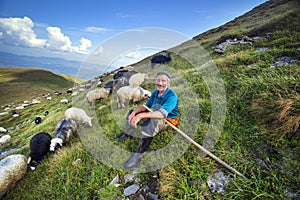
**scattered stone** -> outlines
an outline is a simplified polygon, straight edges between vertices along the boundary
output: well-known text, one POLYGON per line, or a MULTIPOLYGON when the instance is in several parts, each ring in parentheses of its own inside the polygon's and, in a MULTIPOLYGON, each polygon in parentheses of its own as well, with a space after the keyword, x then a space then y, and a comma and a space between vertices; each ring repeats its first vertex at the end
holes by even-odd
POLYGON ((77 158, 72 164, 75 166, 76 166, 83 161, 82 160, 81 158, 77 158))
POLYGON ((270 48, 268 47, 261 47, 263 48, 259 48, 255 50, 255 53, 262 52, 264 52, 268 50, 270 48))
POLYGON ((119 181, 119 175, 117 175, 109 184, 108 186, 114 185, 118 183, 119 181))
POLYGON ((133 174, 127 174, 125 175, 124 176, 124 183, 126 184, 127 183, 134 182, 139 183, 140 179, 133 174))
POLYGON ((136 184, 130 186, 126 188, 125 188, 123 193, 125 196, 129 196, 136 193, 140 188, 140 186, 136 184))
POLYGON ((240 40, 236 39, 238 38, 232 39, 227 39, 226 41, 219 44, 213 47, 212 47, 215 52, 218 53, 225 53, 226 50, 228 46, 232 45, 241 44, 248 44, 252 45, 253 39, 247 36, 244 37, 240 40))
POLYGON ((274 68, 286 65, 294 64, 296 63, 296 59, 293 57, 283 56, 285 57, 276 58, 274 62, 271 64, 270 68, 274 68))
POLYGON ((14 153, 19 150, 21 149, 19 148, 11 148, 13 149, 1 150, 0 153, 0 159, 4 158, 6 155, 14 153))
POLYGON ((229 176, 225 175, 222 171, 217 171, 214 173, 208 178, 207 183, 211 191, 211 192, 216 193, 214 192, 220 193, 225 192, 225 187, 230 183, 230 179, 229 176))
POLYGON ((153 200, 158 200, 159 198, 158 199, 158 194, 152 194, 151 192, 147 194, 149 195, 149 197, 153 200))

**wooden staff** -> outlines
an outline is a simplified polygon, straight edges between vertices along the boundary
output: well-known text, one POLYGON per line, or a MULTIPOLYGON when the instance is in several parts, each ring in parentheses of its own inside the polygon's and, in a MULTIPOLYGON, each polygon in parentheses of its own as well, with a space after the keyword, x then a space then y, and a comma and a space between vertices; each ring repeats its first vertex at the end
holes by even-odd
MULTIPOLYGON (((220 159, 209 151, 196 142, 182 131, 175 126, 171 123, 165 119, 164 119, 166 123, 174 129, 181 135, 185 138, 190 142, 200 149, 202 151, 208 155, 210 157, 226 168, 233 173, 238 175, 242 177, 247 180, 249 179, 235 169, 229 165, 225 162, 220 159)), ((153 112, 152 110, 145 105, 144 106, 148 111, 153 112)))

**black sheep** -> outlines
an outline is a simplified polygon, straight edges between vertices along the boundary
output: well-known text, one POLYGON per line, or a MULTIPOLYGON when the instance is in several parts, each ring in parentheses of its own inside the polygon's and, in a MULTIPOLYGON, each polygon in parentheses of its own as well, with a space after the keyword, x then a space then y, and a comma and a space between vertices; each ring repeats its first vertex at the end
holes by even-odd
POLYGON ((28 164, 32 170, 35 170, 37 166, 43 158, 49 151, 51 140, 52 139, 51 135, 45 132, 40 132, 33 136, 30 142, 30 155, 28 159, 28 164))
POLYGON ((36 124, 40 124, 42 122, 42 118, 38 116, 38 117, 35 118, 35 122, 36 124))
POLYGON ((171 61, 171 57, 168 55, 169 56, 161 55, 156 55, 158 56, 154 56, 151 60, 151 67, 154 68, 155 64, 163 64, 167 62, 170 62, 171 61))

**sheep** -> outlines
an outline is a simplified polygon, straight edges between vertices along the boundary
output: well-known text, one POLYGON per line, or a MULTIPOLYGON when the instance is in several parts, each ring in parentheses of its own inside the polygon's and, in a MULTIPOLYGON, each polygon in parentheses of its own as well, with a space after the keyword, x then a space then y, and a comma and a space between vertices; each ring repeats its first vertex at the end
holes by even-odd
POLYGON ((3 127, 0 127, 0 132, 6 133, 7 131, 8 130, 3 127))
POLYGON ((38 100, 34 99, 32 100, 32 104, 37 104, 42 103, 38 100))
POLYGON ((63 118, 63 119, 59 121, 56 127, 55 132, 56 133, 54 137, 51 141, 50 147, 50 151, 55 151, 60 148, 72 138, 77 131, 77 125, 75 121, 69 118, 63 118))
POLYGON ((35 118, 35 122, 36 124, 40 124, 42 122, 42 118, 39 116, 35 118))
POLYGON ((92 90, 87 93, 86 95, 86 99, 89 104, 92 105, 93 101, 94 103, 96 99, 104 99, 108 97, 109 96, 110 90, 108 89, 103 88, 99 88, 99 89, 92 90))
POLYGON ((74 120, 78 123, 81 123, 85 125, 89 125, 91 128, 92 124, 92 118, 88 116, 84 110, 79 108, 73 107, 70 108, 65 111, 65 116, 66 118, 70 118, 74 120))
POLYGON ((18 106, 14 108, 17 110, 25 109, 24 108, 24 106, 18 106))
POLYGON ((5 112, 1 112, 0 115, 1 116, 7 115, 8 113, 6 110, 5 112))
POLYGON ((129 85, 132 86, 140 86, 144 81, 144 80, 149 78, 148 74, 138 73, 133 75, 132 75, 129 80, 129 85))
POLYGON ((71 97, 74 97, 78 95, 80 93, 78 91, 74 91, 71 95, 71 97))
POLYGON ((66 104, 68 104, 68 100, 66 99, 61 99, 61 101, 59 102, 66 104))
POLYGON ((50 113, 49 112, 47 109, 44 114, 44 116, 46 116, 50 113))
POLYGON ((116 94, 117 94, 118 108, 125 108, 125 104, 124 106, 125 101, 129 101, 131 100, 135 103, 142 100, 147 98, 151 96, 151 92, 142 88, 139 86, 123 86, 118 90, 116 94))
POLYGON ((29 156, 27 164, 30 166, 31 170, 35 170, 37 166, 45 155, 50 151, 50 146, 51 140, 52 138, 50 134, 45 132, 40 132, 33 136, 31 140, 30 141, 30 156, 29 156))
POLYGON ((0 198, 2 198, 4 194, 14 187, 15 183, 21 179, 22 179, 25 174, 26 174, 27 168, 26 158, 24 155, 20 154, 14 154, 16 155, 11 155, 7 157, 0 161, 0 198))
POLYGON ((45 98, 48 100, 52 100, 52 97, 49 96, 45 98))
POLYGON ((9 135, 3 135, 0 139, 0 146, 3 145, 7 143, 11 140, 11 136, 9 135))

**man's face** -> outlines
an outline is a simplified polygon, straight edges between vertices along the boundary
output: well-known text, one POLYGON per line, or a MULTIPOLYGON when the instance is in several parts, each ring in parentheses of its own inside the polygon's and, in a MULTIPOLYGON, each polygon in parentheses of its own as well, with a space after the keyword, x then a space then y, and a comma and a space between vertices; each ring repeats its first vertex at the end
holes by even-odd
POLYGON ((163 91, 166 90, 166 89, 169 85, 170 82, 167 76, 163 75, 158 75, 156 79, 156 84, 159 91, 163 91))

